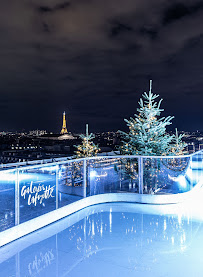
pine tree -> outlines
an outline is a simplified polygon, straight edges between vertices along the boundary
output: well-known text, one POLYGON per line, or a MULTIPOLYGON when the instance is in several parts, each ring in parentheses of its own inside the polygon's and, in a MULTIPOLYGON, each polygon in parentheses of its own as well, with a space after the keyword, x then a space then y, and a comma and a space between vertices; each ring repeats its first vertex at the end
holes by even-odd
POLYGON ((183 150, 185 149, 187 145, 186 143, 182 141, 182 139, 184 136, 184 134, 182 134, 178 135, 178 131, 176 127, 175 131, 176 129, 176 133, 174 137, 174 145, 173 143, 172 148, 171 150, 172 154, 177 155, 182 155, 186 154, 186 151, 183 150))
POLYGON ((88 130, 88 124, 86 124, 86 135, 80 135, 80 137, 82 140, 82 144, 80 145, 76 145, 74 146, 78 149, 75 152, 77 156, 77 158, 88 157, 96 156, 97 154, 100 150, 98 146, 94 144, 91 140, 95 138, 95 137, 91 132, 89 135, 88 130))
POLYGON ((122 145, 120 148, 121 153, 125 154, 138 155, 162 155, 177 154, 181 152, 186 145, 182 142, 182 136, 175 137, 174 135, 170 135, 166 133, 166 126, 171 125, 171 120, 175 117, 171 116, 165 117, 160 117, 161 112, 165 110, 160 108, 161 103, 163 99, 158 102, 155 100, 160 96, 152 93, 152 80, 150 80, 150 89, 148 95, 145 91, 142 97, 138 103, 140 107, 137 110, 138 114, 135 114, 135 118, 130 117, 130 120, 125 119, 126 123, 129 128, 129 133, 127 133, 120 131, 122 138, 122 145), (178 149, 175 150, 178 141, 178 149), (174 145, 174 140, 176 141, 174 145))

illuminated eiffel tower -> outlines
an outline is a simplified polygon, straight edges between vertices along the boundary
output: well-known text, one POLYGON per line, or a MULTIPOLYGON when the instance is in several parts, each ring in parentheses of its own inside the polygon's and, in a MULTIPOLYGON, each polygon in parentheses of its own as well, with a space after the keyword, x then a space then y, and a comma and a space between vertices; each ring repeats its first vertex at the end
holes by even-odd
POLYGON ((64 110, 63 117, 63 123, 62 127, 61 134, 65 134, 68 133, 66 126, 66 120, 65 116, 65 112, 64 110))

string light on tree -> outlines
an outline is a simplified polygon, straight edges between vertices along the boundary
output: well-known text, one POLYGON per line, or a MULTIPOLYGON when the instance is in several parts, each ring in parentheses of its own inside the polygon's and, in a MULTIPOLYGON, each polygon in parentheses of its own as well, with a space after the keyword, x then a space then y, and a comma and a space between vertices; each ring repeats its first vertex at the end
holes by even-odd
POLYGON ((175 136, 166 133, 166 126, 171 125, 171 120, 175 117, 171 116, 165 117, 160 117, 161 112, 165 110, 160 108, 161 103, 163 99, 158 102, 155 100, 160 96, 152 93, 152 80, 150 80, 150 89, 148 95, 145 91, 142 97, 138 103, 140 107, 137 110, 138 114, 135 114, 135 118, 130 117, 130 120, 125 119, 126 123, 129 128, 129 133, 127 133, 120 131, 123 139, 122 144, 120 148, 121 153, 125 154, 140 155, 179 155, 184 153, 184 149, 186 145, 182 140, 183 135, 178 136, 177 130, 175 136))
POLYGON ((186 143, 182 141, 182 138, 185 136, 182 134, 178 135, 178 131, 176 127, 175 131, 176 129, 176 133, 174 137, 174 144, 172 148, 172 153, 176 155, 184 155, 186 152, 183 150, 185 149, 187 145, 186 143))
POLYGON ((89 135, 88 130, 88 124, 86 124, 86 135, 80 135, 80 137, 82 140, 82 144, 80 145, 74 146, 78 149, 75 152, 78 158, 85 157, 89 157, 96 156, 100 150, 98 146, 93 143, 92 139, 96 138, 95 137, 91 132, 89 135))

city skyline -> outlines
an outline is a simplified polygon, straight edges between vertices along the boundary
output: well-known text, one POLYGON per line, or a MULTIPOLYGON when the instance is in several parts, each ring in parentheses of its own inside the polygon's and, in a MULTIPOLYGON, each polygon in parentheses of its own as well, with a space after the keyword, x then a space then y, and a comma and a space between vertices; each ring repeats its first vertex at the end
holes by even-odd
MULTIPOLYGON (((0 134, 4 134, 2 133, 9 134, 18 134, 23 133, 25 134, 40 133, 40 135, 49 134, 59 134, 61 135, 71 133, 85 133, 86 124, 82 128, 81 130, 75 131, 71 130, 68 126, 67 128, 66 112, 64 111, 62 114, 61 125, 57 127, 58 128, 54 131, 49 129, 44 128, 44 129, 37 128, 35 129, 26 129, 24 128, 20 130, 13 130, 15 129, 9 130, 0 130, 0 134)), ((104 130, 100 130, 98 129, 93 133, 115 133, 121 131, 121 129, 104 130)), ((194 130, 196 129, 190 130, 180 130, 179 128, 178 132, 188 134, 196 133, 198 134, 202 133, 202 130, 194 130)), ((174 127, 172 123, 172 127, 171 125, 167 126, 166 131, 170 133, 170 132, 175 133, 177 128, 172 128, 174 127)), ((128 130, 129 129, 125 123, 124 129, 128 130)))
POLYGON ((1 130, 10 131, 45 129, 55 132, 61 132, 61 114, 66 110, 68 131, 76 132, 84 132, 86 123, 88 123, 92 132, 126 130, 124 118, 128 119, 135 114, 138 107, 138 102, 144 91, 149 91, 149 80, 153 79, 153 92, 160 95, 163 100, 162 106, 165 110, 163 116, 176 116, 168 130, 178 129, 188 131, 203 130, 201 120, 203 116, 202 102, 203 98, 202 60, 203 56, 203 36, 202 32, 203 16, 203 5, 198 1, 191 0, 174 2, 154 0, 150 1, 125 1, 105 0, 100 2, 92 0, 72 2, 55 0, 49 1, 43 1, 35 0, 28 3, 24 0, 19 3, 2 1, 0 12, 0 33, 1 37, 0 46, 1 63, 0 88, 0 124, 1 130))

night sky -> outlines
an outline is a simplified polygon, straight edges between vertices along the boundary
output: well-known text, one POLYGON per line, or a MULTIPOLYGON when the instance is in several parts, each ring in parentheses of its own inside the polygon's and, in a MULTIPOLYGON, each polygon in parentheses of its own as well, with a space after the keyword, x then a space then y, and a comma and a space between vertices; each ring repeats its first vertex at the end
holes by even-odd
POLYGON ((203 130, 203 1, 188 0, 180 1, 156 0, 77 0, 72 1, 48 0, 28 0, 15 1, 1 0, 0 7, 0 131, 14 131, 38 129, 44 129, 55 132, 59 132, 62 124, 62 112, 66 111, 69 132, 85 132, 85 123, 89 123, 91 132, 125 130, 124 118, 128 118, 133 115, 138 107, 137 103, 143 92, 149 90, 149 80, 153 79, 153 92, 159 94, 163 101, 162 106, 165 110, 164 115, 175 115, 172 128, 186 131, 203 130))

